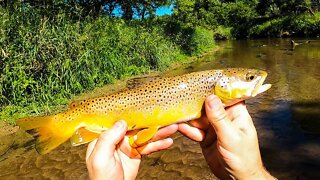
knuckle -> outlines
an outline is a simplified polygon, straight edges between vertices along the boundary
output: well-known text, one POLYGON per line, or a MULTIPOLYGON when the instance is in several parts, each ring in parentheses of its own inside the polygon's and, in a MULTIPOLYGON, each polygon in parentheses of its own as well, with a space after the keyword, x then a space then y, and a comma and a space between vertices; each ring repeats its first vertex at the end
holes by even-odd
POLYGON ((215 121, 220 121, 226 119, 227 119, 227 114, 225 112, 221 111, 218 112, 213 114, 212 113, 211 119, 215 121))

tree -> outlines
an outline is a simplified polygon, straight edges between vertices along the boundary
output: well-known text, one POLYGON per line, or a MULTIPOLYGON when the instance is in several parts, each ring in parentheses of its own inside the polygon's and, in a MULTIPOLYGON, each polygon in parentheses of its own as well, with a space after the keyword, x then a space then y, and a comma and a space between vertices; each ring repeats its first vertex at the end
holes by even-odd
POLYGON ((11 8, 16 5, 19 4, 18 6, 23 7, 29 6, 36 9, 40 10, 43 15, 47 16, 51 14, 55 14, 56 12, 63 11, 67 13, 79 15, 84 17, 89 16, 97 17, 97 16, 101 15, 114 16, 114 9, 121 9, 122 13, 121 12, 122 17, 126 20, 132 20, 136 16, 143 19, 148 16, 153 18, 155 15, 156 9, 162 6, 170 5, 172 2, 172 0, 131 0, 133 1, 125 0, 126 1, 118 0, 0 0, 0 6, 7 8, 11 8))
POLYGON ((313 13, 312 6, 314 4, 315 0, 311 1, 312 0, 260 0, 256 8, 257 12, 262 15, 272 17, 284 16, 289 15, 295 15, 303 13, 308 11, 313 13))
POLYGON ((117 0, 117 3, 119 7, 121 7, 122 13, 123 11, 123 15, 122 17, 126 20, 132 20, 134 15, 136 15, 142 19, 143 19, 147 16, 153 17, 155 15, 156 9, 162 6, 170 5, 172 1, 168 0, 139 0, 127 1, 117 0))

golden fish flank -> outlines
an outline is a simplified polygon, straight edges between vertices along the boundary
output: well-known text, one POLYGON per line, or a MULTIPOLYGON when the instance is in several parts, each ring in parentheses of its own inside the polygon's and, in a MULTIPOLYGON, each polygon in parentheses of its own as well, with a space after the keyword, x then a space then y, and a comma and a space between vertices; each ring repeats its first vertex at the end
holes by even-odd
POLYGON ((220 97, 227 107, 238 102, 255 96, 269 89, 272 85, 268 84, 262 85, 267 75, 265 71, 251 69, 231 68, 230 69, 212 70, 192 73, 180 76, 160 78, 149 82, 141 86, 125 91, 102 97, 81 101, 74 102, 69 105, 70 111, 50 116, 22 118, 16 123, 26 130, 36 138, 36 148, 39 153, 44 154, 50 151, 69 139, 70 139, 73 145, 83 144, 91 141, 98 137, 99 133, 109 128, 118 120, 125 120, 128 124, 129 130, 137 129, 141 129, 137 134, 135 139, 131 138, 130 142, 132 146, 140 145, 145 143, 152 138, 160 127, 179 122, 186 121, 200 117, 203 104, 206 97, 213 93, 220 97))

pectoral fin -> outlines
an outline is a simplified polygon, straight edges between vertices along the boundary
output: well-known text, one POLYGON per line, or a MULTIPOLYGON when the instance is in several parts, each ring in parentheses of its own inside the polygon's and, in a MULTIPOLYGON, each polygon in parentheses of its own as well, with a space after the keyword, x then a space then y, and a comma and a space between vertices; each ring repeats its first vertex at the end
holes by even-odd
POLYGON ((90 142, 99 137, 100 134, 98 133, 93 132, 88 130, 85 128, 79 128, 73 135, 70 139, 70 141, 72 145, 72 146, 76 146, 90 142))
POLYGON ((153 137, 156 133, 158 131, 158 127, 149 127, 151 128, 144 129, 140 131, 134 136, 132 136, 129 138, 129 142, 132 147, 137 147, 142 145, 149 141, 149 140, 153 138, 153 137))

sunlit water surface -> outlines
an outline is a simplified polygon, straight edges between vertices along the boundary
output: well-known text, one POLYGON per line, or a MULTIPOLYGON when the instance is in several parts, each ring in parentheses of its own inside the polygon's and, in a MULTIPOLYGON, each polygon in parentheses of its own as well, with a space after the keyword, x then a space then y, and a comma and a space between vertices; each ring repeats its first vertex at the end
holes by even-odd
MULTIPOLYGON (((209 69, 229 67, 243 67, 265 69, 268 73, 267 82, 273 84, 272 88, 262 95, 247 101, 248 106, 258 133, 263 160, 266 167, 271 173, 281 179, 320 179, 320 40, 314 39, 307 43, 296 46, 294 50, 290 49, 290 39, 273 39, 269 40, 249 40, 220 42, 220 50, 213 55, 206 55, 198 61, 164 74, 168 76, 209 69)), ((7 128, 0 129, 0 179, 34 178, 39 179, 88 179, 85 163, 85 156, 86 146, 72 147, 67 142, 47 155, 39 156, 34 149, 32 138, 16 128, 7 128)), ((143 158, 142 164, 137 179, 213 179, 214 177, 208 168, 198 144, 178 134, 174 134, 174 146, 168 150, 158 152, 143 158)), ((302 42, 306 40, 295 40, 302 42)))

